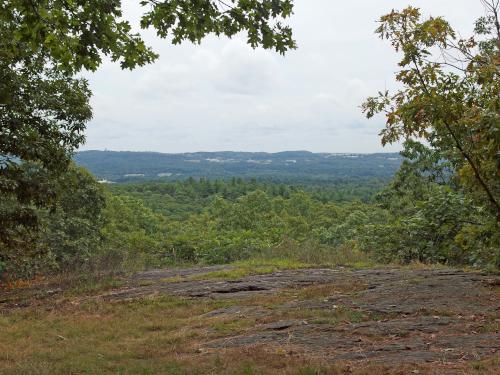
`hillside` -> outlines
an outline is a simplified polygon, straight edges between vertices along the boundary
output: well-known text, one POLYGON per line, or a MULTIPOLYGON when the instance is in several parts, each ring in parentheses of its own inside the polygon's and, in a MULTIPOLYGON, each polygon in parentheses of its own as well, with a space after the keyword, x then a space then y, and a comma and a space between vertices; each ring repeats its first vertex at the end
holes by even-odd
POLYGON ((362 154, 343 154, 313 153, 305 151, 291 151, 276 153, 228 152, 203 152, 176 154, 145 152, 85 151, 77 153, 74 159, 77 163, 87 168, 100 179, 116 182, 125 182, 156 179, 169 180, 185 179, 186 177, 227 178, 231 177, 270 178, 277 180, 304 180, 327 181, 343 179, 370 179, 377 178, 384 179, 391 178, 399 167, 402 160, 401 156, 396 153, 362 154))

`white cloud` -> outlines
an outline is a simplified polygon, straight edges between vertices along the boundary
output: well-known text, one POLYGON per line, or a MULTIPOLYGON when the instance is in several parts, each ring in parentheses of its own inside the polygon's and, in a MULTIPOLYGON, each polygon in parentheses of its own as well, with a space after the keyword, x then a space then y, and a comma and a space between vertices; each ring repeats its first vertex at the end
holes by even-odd
MULTIPOLYGON (((157 63, 131 71, 121 71, 118 65, 107 62, 89 78, 93 92, 94 118, 88 127, 86 149, 145 150, 172 152, 207 150, 229 150, 274 151, 300 149, 329 152, 369 152, 397 150, 399 145, 382 148, 377 134, 383 125, 383 117, 368 122, 360 112, 359 106, 364 98, 382 89, 394 87, 393 75, 396 70, 397 56, 386 42, 379 41, 374 34, 378 17, 394 8, 402 9, 410 3, 423 9, 425 14, 443 15, 466 36, 470 32, 474 19, 482 13, 480 0, 387 0, 383 1, 359 0, 340 2, 329 0, 297 0, 292 24, 299 48, 283 57, 275 53, 249 47, 243 36, 232 39, 209 37, 199 45, 186 44, 175 46, 155 37, 154 31, 144 31, 144 37, 161 56, 157 63)), ((126 0, 125 15, 135 21, 140 17, 141 9, 137 1, 126 0)))

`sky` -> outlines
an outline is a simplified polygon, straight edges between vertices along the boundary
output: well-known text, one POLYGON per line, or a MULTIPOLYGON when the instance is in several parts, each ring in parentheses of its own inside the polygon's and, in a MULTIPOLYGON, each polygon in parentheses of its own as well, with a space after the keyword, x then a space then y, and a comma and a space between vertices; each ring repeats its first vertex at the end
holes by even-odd
MULTIPOLYGON (((289 19, 299 48, 282 56, 270 50, 253 49, 246 44, 244 33, 232 39, 208 37, 199 45, 188 43, 174 46, 167 40, 158 38, 153 30, 140 31, 144 39, 161 56, 155 63, 130 71, 122 71, 118 64, 106 60, 95 73, 85 73, 93 93, 92 103, 94 115, 86 130, 86 143, 80 150, 153 151, 171 153, 203 151, 255 151, 276 152, 288 150, 306 150, 314 152, 342 152, 365 153, 398 151, 402 147, 398 144, 382 147, 378 134, 385 124, 382 116, 367 121, 359 108, 364 99, 383 89, 395 89, 394 74, 397 70, 398 56, 385 41, 381 41, 374 33, 378 18, 392 9, 401 9, 409 5, 421 8, 424 15, 443 16, 464 36, 470 34, 475 19, 484 13, 480 0, 295 0, 294 15, 289 19)), ((136 0, 124 0, 124 15, 139 32, 138 21, 143 11, 136 0)))

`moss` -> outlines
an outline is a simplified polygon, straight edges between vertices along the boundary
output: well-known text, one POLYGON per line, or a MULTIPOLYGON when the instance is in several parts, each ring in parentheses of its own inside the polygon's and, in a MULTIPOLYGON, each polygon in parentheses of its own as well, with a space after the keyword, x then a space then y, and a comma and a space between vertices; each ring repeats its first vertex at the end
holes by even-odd
POLYGON ((284 270, 310 268, 312 265, 288 259, 248 259, 250 260, 241 261, 230 264, 227 269, 220 270, 191 276, 181 279, 184 280, 203 280, 220 279, 233 280, 253 275, 268 274, 284 270))

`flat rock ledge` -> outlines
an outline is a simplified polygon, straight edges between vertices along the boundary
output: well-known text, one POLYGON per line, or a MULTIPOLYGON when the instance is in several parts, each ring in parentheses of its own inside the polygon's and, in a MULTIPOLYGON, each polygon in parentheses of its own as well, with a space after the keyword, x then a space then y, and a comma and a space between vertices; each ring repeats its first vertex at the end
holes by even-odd
POLYGON ((353 270, 343 269, 307 269, 283 271, 262 275, 253 275, 234 280, 203 279, 204 274, 227 268, 222 266, 175 270, 158 270, 140 273, 131 278, 125 287, 98 297, 112 301, 128 300, 153 295, 170 295, 188 298, 225 299, 232 301, 234 305, 211 311, 201 316, 208 319, 255 319, 256 324, 226 337, 202 343, 199 352, 261 348, 284 351, 329 361, 397 363, 457 363, 497 356, 500 350, 499 313, 500 308, 498 278, 487 274, 465 272, 451 269, 425 269, 419 270, 397 269, 353 270), (323 298, 294 299, 271 309, 256 304, 240 303, 249 297, 272 295, 285 291, 328 285, 341 286, 340 291, 323 298), (276 320, 277 312, 319 311, 323 317, 340 308, 357 312, 363 316, 362 321, 356 323, 340 322, 333 324, 319 322, 315 318, 276 320))

